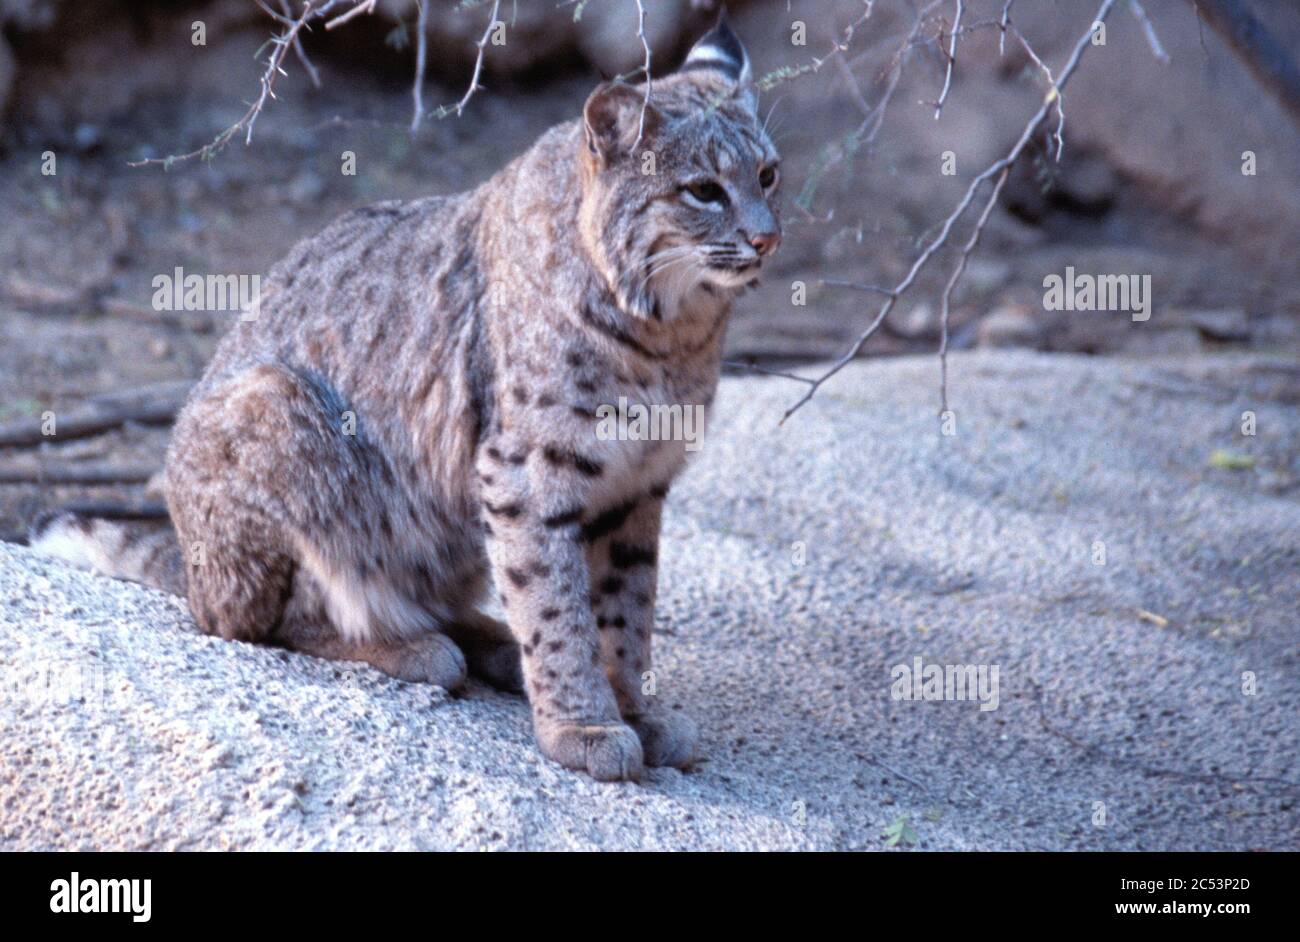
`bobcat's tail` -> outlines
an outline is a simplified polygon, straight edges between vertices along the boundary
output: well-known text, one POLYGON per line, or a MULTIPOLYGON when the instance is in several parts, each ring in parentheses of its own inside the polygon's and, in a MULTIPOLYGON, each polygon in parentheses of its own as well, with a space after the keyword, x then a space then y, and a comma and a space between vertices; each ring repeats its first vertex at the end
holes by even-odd
POLYGON ((29 542, 32 549, 42 554, 62 559, 77 567, 115 578, 134 581, 178 595, 186 595, 186 577, 183 557, 173 528, 166 519, 153 521, 104 519, 65 510, 48 514, 39 519, 31 529, 29 542))

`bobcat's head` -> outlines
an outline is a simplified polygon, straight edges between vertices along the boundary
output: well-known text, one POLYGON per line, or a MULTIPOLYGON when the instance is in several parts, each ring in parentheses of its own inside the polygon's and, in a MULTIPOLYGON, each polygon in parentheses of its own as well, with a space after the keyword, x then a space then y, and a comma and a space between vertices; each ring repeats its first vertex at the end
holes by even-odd
POLYGON ((658 320, 672 319, 696 294, 731 295, 756 282, 765 259, 777 248, 782 234, 775 200, 780 184, 779 156, 758 118, 757 99, 748 56, 735 33, 722 21, 694 46, 678 73, 653 80, 648 105, 644 86, 605 82, 591 94, 584 108, 582 227, 585 243, 625 310, 636 316, 658 320))

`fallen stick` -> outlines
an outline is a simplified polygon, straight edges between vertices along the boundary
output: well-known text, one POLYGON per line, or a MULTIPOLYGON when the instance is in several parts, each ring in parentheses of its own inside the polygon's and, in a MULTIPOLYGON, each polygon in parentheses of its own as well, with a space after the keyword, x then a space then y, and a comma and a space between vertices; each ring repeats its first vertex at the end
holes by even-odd
POLYGON ((139 406, 149 402, 164 402, 175 403, 179 409, 195 384, 193 380, 178 380, 156 383, 134 388, 110 391, 93 395, 88 399, 88 404, 98 408, 115 408, 139 406))
POLYGON ((104 315, 132 320, 140 323, 188 330, 201 334, 211 333, 216 328, 216 320, 211 313, 199 311, 183 311, 160 310, 113 298, 106 298, 99 301, 98 308, 104 315))
POLYGON ((29 419, 0 425, 0 447, 31 447, 47 442, 63 442, 92 436, 119 428, 130 422, 146 425, 166 425, 172 422, 183 401, 183 397, 160 397, 149 401, 103 407, 81 407, 62 414, 54 412, 54 434, 45 434, 46 422, 43 418, 29 419))
POLYGON ((166 505, 160 501, 150 500, 115 502, 84 500, 61 505, 58 509, 78 516, 103 519, 166 519, 169 515, 166 505))
POLYGON ((211 312, 159 310, 108 296, 109 286, 101 284, 78 288, 32 281, 12 275, 0 288, 0 300, 29 312, 45 315, 71 316, 88 314, 122 318, 149 325, 183 329, 202 334, 211 333, 217 326, 217 318, 211 312))
POLYGON ((74 287, 52 284, 48 282, 28 279, 12 273, 0 286, 0 295, 5 301, 18 307, 40 313, 52 313, 69 314, 97 309, 102 296, 107 290, 107 286, 102 284, 79 287, 74 287))
POLYGON ((18 484, 22 483, 98 485, 131 484, 147 483, 160 469, 156 466, 126 466, 59 462, 24 466, 0 466, 0 484, 18 484))

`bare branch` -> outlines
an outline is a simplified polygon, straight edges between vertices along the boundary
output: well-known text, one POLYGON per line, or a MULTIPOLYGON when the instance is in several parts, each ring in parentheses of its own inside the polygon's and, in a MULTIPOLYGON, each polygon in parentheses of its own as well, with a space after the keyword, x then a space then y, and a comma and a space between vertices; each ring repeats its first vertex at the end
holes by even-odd
POLYGON ((856 290, 874 292, 888 296, 893 294, 895 290, 885 288, 875 285, 870 285, 836 279, 821 279, 822 283, 829 286, 850 288, 856 290))
MULTIPOLYGON (((1001 175, 1019 158, 1050 111, 1059 94, 1049 95, 1030 119, 1009 152, 974 178, 956 207, 944 221, 939 232, 926 245, 905 276, 889 293, 873 320, 860 334, 849 350, 833 363, 785 413, 781 420, 782 424, 813 397, 821 386, 840 371, 855 358, 869 339, 875 334, 894 307, 899 297, 913 285, 918 275, 930 260, 947 242, 955 224, 970 206, 979 187, 985 182, 1001 175)), ((1075 71, 1092 36, 1092 23, 1105 21, 1117 0, 1103 0, 1087 31, 1076 42, 1054 86, 1058 89, 1063 88, 1075 71)))
POLYGON ((846 89, 864 116, 871 114, 872 109, 862 92, 848 62, 846 62, 843 56, 836 56, 834 60, 836 67, 842 78, 846 89))
POLYGON ((635 0, 638 16, 638 22, 637 35, 644 50, 644 62, 642 68, 645 81, 645 90, 640 114, 637 137, 632 146, 633 152, 639 147, 644 136, 646 112, 649 106, 650 101, 652 81, 651 74, 651 49, 646 36, 645 29, 646 12, 643 0, 635 0))
POLYGON ((953 70, 955 63, 955 56, 964 8, 963 0, 955 0, 956 9, 947 56, 944 85, 935 106, 935 121, 939 119, 950 88, 953 70))
POLYGON ((423 89, 426 68, 428 39, 427 34, 428 0, 416 0, 417 8, 417 46, 415 72, 413 87, 413 113, 410 129, 412 135, 417 132, 424 116, 423 89))
POLYGON ((1043 730, 1081 750, 1086 757, 1094 757, 1114 766, 1138 770, 1147 776, 1162 776, 1181 781, 1205 783, 1217 786, 1229 785, 1242 789, 1253 786, 1279 794, 1300 794, 1300 782, 1276 777, 1220 773, 1217 766, 1209 772, 1148 765, 1140 759, 1119 754, 1083 740, 1056 726, 1048 719, 1042 686, 1035 678, 1030 677, 1029 682, 1038 710, 1040 722, 1043 730))
POLYGON ((737 361, 722 361, 722 365, 733 368, 748 370, 762 374, 784 378, 808 384, 812 384, 814 380, 800 375, 760 366, 754 363, 737 361))
POLYGON ((1009 24, 1007 27, 1016 37, 1029 57, 1046 77, 1050 86, 1048 97, 1049 101, 1055 100, 1058 117, 1057 127, 1053 137, 1056 147, 1056 159, 1059 163, 1063 150, 1064 142, 1063 137, 1065 118, 1063 107, 1063 99, 1059 86, 1050 69, 1038 55, 1018 28, 1009 24))
POLYGON ((324 28, 329 31, 348 22, 356 16, 373 12, 375 8, 376 0, 365 0, 350 10, 326 22, 324 28))
POLYGON ((479 83, 485 56, 485 50, 490 38, 492 30, 498 20, 500 0, 494 0, 492 9, 488 24, 481 37, 476 43, 477 51, 475 64, 469 85, 463 97, 454 106, 442 106, 435 113, 437 117, 442 118, 454 112, 459 118, 475 93, 482 87, 479 83))
POLYGON ((945 286, 941 300, 941 336, 938 354, 941 368, 941 414, 948 412, 947 354, 949 331, 951 296, 954 288, 964 272, 969 258, 977 243, 986 225, 1010 172, 1009 163, 997 178, 989 198, 968 240, 962 248, 958 262, 945 286))
MULTIPOLYGON (((300 37, 295 36, 292 44, 296 57, 308 75, 314 87, 319 89, 321 85, 319 74, 317 70, 306 54, 302 46, 300 37)), ((292 15, 288 0, 280 0, 281 11, 286 19, 290 19, 292 15)))
MULTIPOLYGON (((819 72, 831 59, 844 55, 849 49, 857 29, 871 17, 875 0, 863 0, 865 8, 864 12, 844 29, 839 40, 833 42, 830 50, 822 58, 814 57, 803 66, 778 69, 762 77, 755 82, 756 89, 761 92, 798 77, 819 72)), ((940 0, 935 0, 927 10, 933 8, 940 0)))
POLYGON ((265 68, 260 78, 259 94, 238 121, 218 134, 214 140, 191 152, 160 158, 148 158, 128 163, 133 167, 160 165, 168 169, 175 163, 197 158, 208 160, 224 149, 235 137, 243 133, 246 145, 250 144, 254 125, 269 100, 275 100, 274 85, 278 76, 284 75, 283 62, 290 49, 298 42, 301 31, 306 28, 309 21, 326 16, 345 0, 327 0, 317 7, 314 0, 307 0, 298 18, 291 18, 273 10, 260 0, 255 0, 260 8, 284 27, 282 32, 271 38, 265 68))
MULTIPOLYGON (((847 137, 834 159, 824 161, 818 166, 800 198, 794 204, 808 216, 812 215, 806 202, 811 202, 811 193, 819 178, 862 148, 871 144, 882 126, 885 114, 900 80, 907 55, 916 43, 927 17, 944 0, 932 0, 929 4, 917 12, 910 30, 891 58, 886 86, 875 106, 868 111, 858 129, 847 137)), ((870 14, 871 8, 869 4, 866 13, 847 27, 840 40, 827 55, 819 59, 814 58, 811 63, 787 77, 818 71, 826 63, 845 54, 856 30, 870 14)))
POLYGON ((1142 27, 1148 43, 1155 58, 1163 64, 1168 64, 1171 59, 1163 47, 1155 30, 1154 25, 1139 0, 1129 0, 1129 8, 1142 27))

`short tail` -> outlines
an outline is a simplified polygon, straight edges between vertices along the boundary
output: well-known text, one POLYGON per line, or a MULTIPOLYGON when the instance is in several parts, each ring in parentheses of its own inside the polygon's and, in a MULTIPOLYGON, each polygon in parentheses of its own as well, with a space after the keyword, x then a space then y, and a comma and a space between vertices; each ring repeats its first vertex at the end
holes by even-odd
POLYGON ((34 551, 64 560, 75 566, 114 578, 137 582, 180 596, 186 595, 186 577, 182 554, 174 530, 168 521, 147 522, 100 519, 66 511, 57 511, 42 517, 30 530, 30 546, 34 551))

